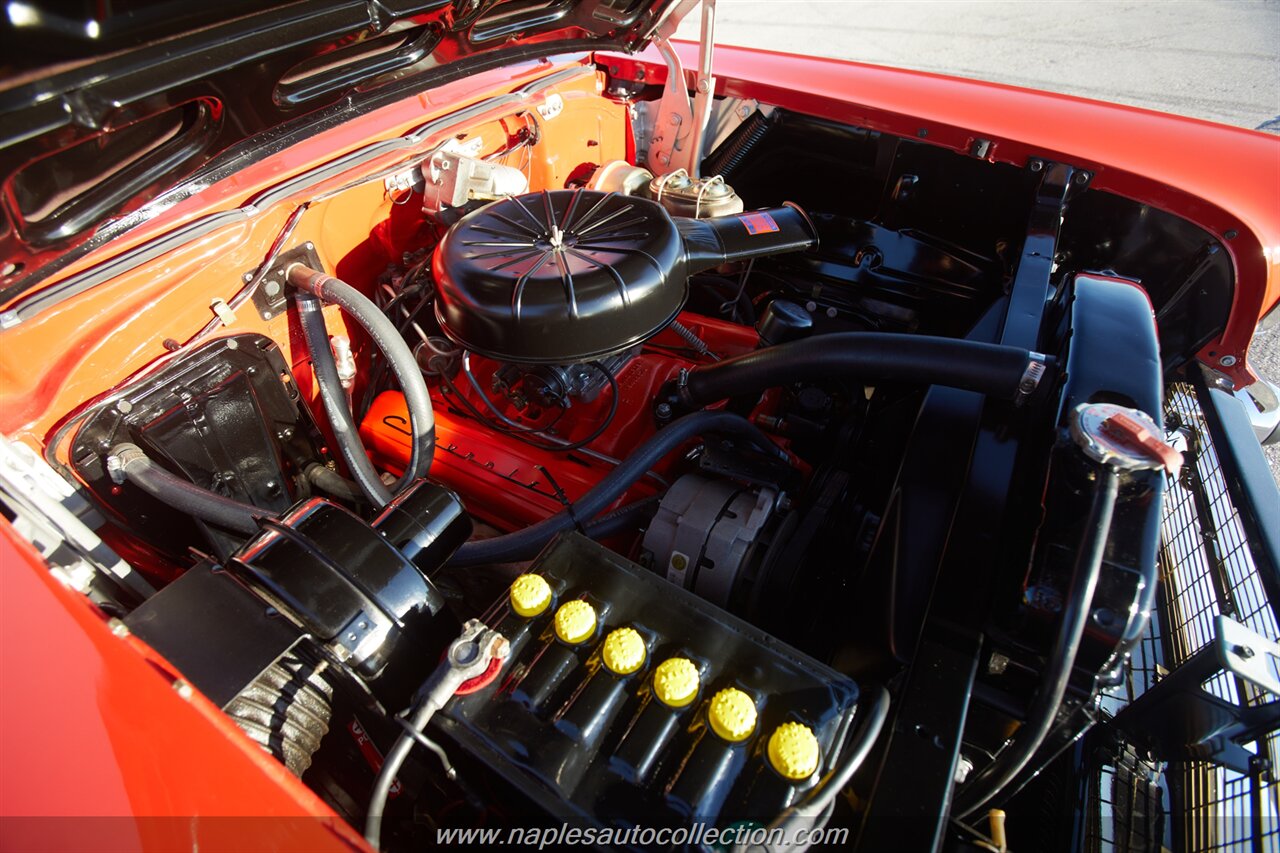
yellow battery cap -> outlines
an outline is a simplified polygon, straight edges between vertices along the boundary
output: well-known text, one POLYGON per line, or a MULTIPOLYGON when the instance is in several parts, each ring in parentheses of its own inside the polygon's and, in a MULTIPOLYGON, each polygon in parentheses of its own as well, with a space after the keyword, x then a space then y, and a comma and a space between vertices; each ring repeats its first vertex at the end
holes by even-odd
POLYGON ((776 771, 786 779, 794 781, 801 781, 810 777, 817 769, 820 756, 820 748, 815 735, 809 727, 797 722, 786 722, 775 729, 768 742, 767 754, 770 762, 776 771))
POLYGON ((699 673, 695 663, 685 658, 676 657, 668 659, 659 664, 654 673, 653 690, 657 699, 672 708, 683 708, 690 704, 697 694, 699 686, 699 673))
POLYGON ((554 626, 556 634, 562 642, 574 645, 584 642, 595 633, 597 621, 595 609, 586 601, 576 598, 560 606, 554 617, 554 626))
POLYGON ((544 612, 552 601, 552 592, 548 583, 542 576, 535 574, 522 574, 512 584, 510 590, 510 603, 514 612, 521 617, 530 618, 537 616, 544 612))
POLYGON ((645 662, 647 650, 640 634, 632 628, 624 627, 613 630, 607 637, 603 646, 602 655, 603 663, 609 670, 618 675, 629 675, 639 670, 645 662))
POLYGON ((749 737, 755 729, 757 712, 754 702, 746 693, 730 686, 718 692, 711 701, 708 714, 710 724, 714 732, 726 741, 738 743, 749 737))

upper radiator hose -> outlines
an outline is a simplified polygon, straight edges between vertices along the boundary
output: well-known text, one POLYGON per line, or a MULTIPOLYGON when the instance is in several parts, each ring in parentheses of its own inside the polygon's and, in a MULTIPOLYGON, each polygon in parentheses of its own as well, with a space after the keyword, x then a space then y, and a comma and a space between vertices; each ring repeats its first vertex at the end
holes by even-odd
POLYGON ((824 335, 777 345, 712 364, 691 368, 662 395, 681 407, 694 410, 727 398, 759 393, 768 388, 800 380, 844 375, 870 383, 895 382, 941 385, 1013 400, 1034 391, 1047 358, 1022 348, 948 338, 903 334, 851 332, 824 335))

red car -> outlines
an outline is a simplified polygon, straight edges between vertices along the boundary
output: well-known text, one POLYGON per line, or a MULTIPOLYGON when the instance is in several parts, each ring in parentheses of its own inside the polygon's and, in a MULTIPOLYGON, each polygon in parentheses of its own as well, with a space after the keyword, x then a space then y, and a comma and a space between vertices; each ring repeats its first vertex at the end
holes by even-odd
POLYGON ((434 845, 712 849, 1135 850, 1270 849, 1280 812, 1273 772, 1280 724, 1280 501, 1257 442, 1275 439, 1280 403, 1247 364, 1249 339, 1280 301, 1280 139, 1256 132, 994 84, 711 44, 708 5, 701 44, 669 42, 693 0, 489 0, 67 7, 10 2, 0 106, 0 501, 4 615, 0 840, 3 850, 412 850, 434 845))

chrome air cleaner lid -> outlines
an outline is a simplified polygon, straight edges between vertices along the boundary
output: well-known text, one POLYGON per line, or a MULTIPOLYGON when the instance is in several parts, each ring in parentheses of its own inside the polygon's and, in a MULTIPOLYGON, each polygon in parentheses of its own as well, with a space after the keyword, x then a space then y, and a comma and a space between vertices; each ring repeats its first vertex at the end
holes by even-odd
POLYGON ((673 320, 686 300, 685 249, 675 224, 661 206, 647 199, 588 190, 555 190, 507 198, 470 213, 455 224, 434 251, 433 268, 437 288, 436 313, 445 335, 467 349, 505 362, 572 364, 617 352, 649 338, 673 320))

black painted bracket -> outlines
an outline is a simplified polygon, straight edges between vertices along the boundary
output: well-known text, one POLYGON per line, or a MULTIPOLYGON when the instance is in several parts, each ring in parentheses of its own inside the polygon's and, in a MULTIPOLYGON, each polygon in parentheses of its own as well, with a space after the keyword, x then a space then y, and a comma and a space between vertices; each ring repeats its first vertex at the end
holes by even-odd
POLYGON ((1111 722, 1129 741, 1159 760, 1208 760, 1243 774, 1258 770, 1267 759, 1241 746, 1280 728, 1280 700, 1260 701, 1265 695, 1280 696, 1280 646, 1222 615, 1217 618, 1217 637, 1119 713, 1111 722), (1233 702, 1206 691, 1203 685, 1223 670, 1234 675, 1243 695, 1233 702))
POLYGON ((1010 304, 1000 343, 1036 349, 1045 307, 1050 294, 1050 279, 1053 269, 1061 224, 1071 196, 1088 186, 1091 174, 1068 165, 1033 159, 1028 166, 1030 171, 1040 175, 1021 255, 1010 290, 1010 304))

